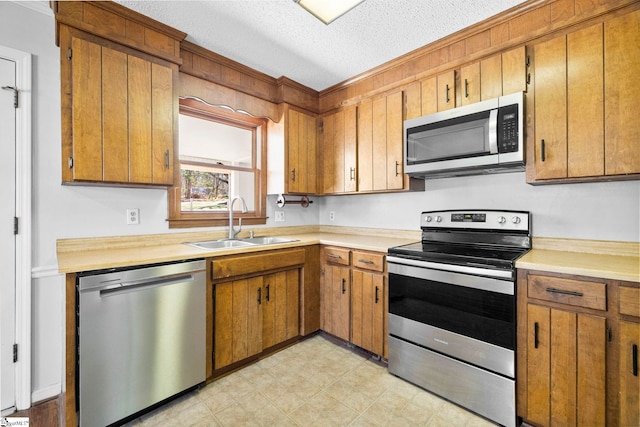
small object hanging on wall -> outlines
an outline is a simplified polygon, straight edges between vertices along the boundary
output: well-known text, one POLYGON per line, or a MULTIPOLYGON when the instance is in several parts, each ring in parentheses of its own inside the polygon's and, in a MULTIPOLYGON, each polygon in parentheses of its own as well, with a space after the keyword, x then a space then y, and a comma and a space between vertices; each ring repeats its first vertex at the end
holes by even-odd
POLYGON ((302 196, 300 200, 285 200, 285 198, 283 194, 279 194, 276 201, 277 206, 281 208, 283 207, 287 204, 300 204, 303 208, 307 208, 313 201, 309 200, 308 196, 302 196))

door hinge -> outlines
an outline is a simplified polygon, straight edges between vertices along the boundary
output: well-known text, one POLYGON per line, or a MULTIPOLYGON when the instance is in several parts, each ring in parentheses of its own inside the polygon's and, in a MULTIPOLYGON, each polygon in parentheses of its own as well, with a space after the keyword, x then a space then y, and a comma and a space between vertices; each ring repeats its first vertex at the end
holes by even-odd
POLYGON ((13 363, 16 363, 18 360, 18 344, 16 343, 14 343, 13 348, 13 363))
POLYGON ((68 157, 68 168, 71 169, 73 168, 73 157, 68 157))
POLYGON ((18 235, 19 233, 19 221, 18 217, 14 217, 14 235, 18 235))
POLYGON ((19 92, 17 88, 12 86, 2 86, 2 89, 5 90, 10 90, 14 92, 14 108, 17 109, 19 104, 19 96, 18 94, 19 92))
POLYGON ((68 50, 67 59, 70 60, 72 59, 72 48, 68 48, 68 50))

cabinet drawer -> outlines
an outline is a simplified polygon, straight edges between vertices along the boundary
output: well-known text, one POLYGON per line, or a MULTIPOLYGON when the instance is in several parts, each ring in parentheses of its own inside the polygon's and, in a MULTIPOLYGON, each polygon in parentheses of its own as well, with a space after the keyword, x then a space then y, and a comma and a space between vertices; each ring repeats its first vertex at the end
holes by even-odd
POLYGON ((353 251, 353 263, 354 267, 361 269, 371 270, 380 272, 384 271, 384 254, 369 253, 367 252, 353 251))
POLYGON ((323 262, 333 264, 350 265, 350 249, 332 248, 323 248, 322 254, 323 262))
POLYGON ((528 297, 570 305, 600 310, 607 310, 606 293, 606 284, 599 282, 592 282, 545 276, 530 275, 528 278, 528 297))
POLYGON ((304 249, 289 250, 275 251, 261 254, 251 255, 234 256, 227 258, 215 258, 211 261, 212 265, 212 280, 222 279, 232 277, 265 272, 272 270, 281 269, 298 265, 303 265, 305 260, 305 253, 304 249))
POLYGON ((619 313, 622 314, 640 317, 640 288, 635 288, 620 286, 619 291, 619 313))

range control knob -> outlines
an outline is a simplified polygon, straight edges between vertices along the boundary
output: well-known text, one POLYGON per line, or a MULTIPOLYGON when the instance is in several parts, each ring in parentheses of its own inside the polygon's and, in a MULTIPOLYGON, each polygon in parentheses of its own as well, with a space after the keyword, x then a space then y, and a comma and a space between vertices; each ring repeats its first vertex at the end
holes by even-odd
POLYGON ((497 220, 498 223, 502 224, 506 222, 506 218, 503 216, 499 216, 497 220))
POLYGON ((432 217, 430 216, 426 216, 425 219, 426 222, 430 222, 432 221, 432 217))
POLYGON ((435 221, 439 223, 442 221, 442 217, 440 216, 436 216, 435 221))
POLYGON ((519 224, 521 221, 520 217, 516 216, 512 217, 512 223, 515 224, 519 224))

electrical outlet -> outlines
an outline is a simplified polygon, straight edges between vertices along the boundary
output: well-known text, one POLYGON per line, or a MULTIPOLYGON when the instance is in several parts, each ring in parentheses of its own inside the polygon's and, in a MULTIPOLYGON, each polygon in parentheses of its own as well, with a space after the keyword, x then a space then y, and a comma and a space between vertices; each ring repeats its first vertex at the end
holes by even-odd
POLYGON ((127 225, 138 225, 140 222, 140 212, 139 208, 133 208, 131 209, 127 209, 127 225))
POLYGON ((335 213, 334 211, 330 211, 329 214, 329 219, 330 221, 334 221, 335 219, 335 213))
POLYGON ((275 222, 284 222, 285 220, 285 212, 283 211, 275 211, 275 222))

